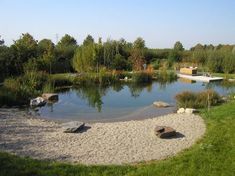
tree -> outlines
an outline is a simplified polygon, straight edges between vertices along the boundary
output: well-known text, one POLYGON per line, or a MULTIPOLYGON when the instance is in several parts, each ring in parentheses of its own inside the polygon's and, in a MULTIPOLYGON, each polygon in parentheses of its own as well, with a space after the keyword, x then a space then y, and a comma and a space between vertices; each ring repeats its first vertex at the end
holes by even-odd
POLYGON ((65 60, 69 60, 73 57, 75 49, 76 49, 77 45, 77 43, 75 39, 71 36, 67 34, 65 35, 64 35, 58 43, 56 47, 57 53, 58 58, 61 59, 61 58, 65 60))
POLYGON ((77 45, 77 42, 75 38, 67 34, 65 34, 58 43, 57 45, 60 46, 64 46, 77 45))
POLYGON ((102 63, 103 57, 104 53, 103 55, 104 50, 103 47, 102 38, 99 38, 98 41, 98 45, 97 43, 95 48, 96 50, 96 71, 99 72, 99 67, 102 63))
POLYGON ((17 72, 15 63, 14 52, 13 54, 12 49, 4 45, 0 46, 0 80, 3 79, 8 76, 15 75, 17 72))
POLYGON ((223 54, 221 52, 217 51, 213 52, 210 52, 208 58, 207 65, 210 71, 213 72, 223 72, 223 65, 222 67, 223 61, 223 54))
POLYGON ((117 54, 116 52, 116 48, 113 40, 109 39, 107 39, 107 40, 103 45, 104 52, 103 55, 104 53, 103 58, 103 64, 107 67, 109 68, 113 60, 115 55, 117 54))
POLYGON ((192 59, 193 62, 199 64, 197 63, 205 64, 206 62, 207 56, 207 52, 203 50, 195 50, 194 52, 193 50, 192 59))
POLYGON ((81 46, 77 49, 73 58, 73 68, 78 72, 89 72, 94 71, 95 66, 96 62, 96 51, 95 44, 93 43, 89 43, 91 44, 81 46))
POLYGON ((23 71, 23 63, 27 62, 28 60, 32 58, 36 58, 37 56, 37 41, 28 33, 24 34, 23 33, 19 40, 14 41, 14 43, 11 47, 11 48, 14 53, 14 60, 17 70, 18 74, 22 73, 23 71))
POLYGON ((54 50, 55 49, 55 45, 54 44, 51 40, 47 39, 44 39, 38 42, 38 51, 39 55, 43 55, 44 53, 49 51, 50 50, 54 50))
POLYGON ((134 41, 133 48, 137 49, 142 50, 145 48, 145 41, 140 37, 139 37, 134 41))
POLYGON ((128 64, 127 61, 124 56, 120 55, 121 54, 116 54, 114 58, 114 60, 112 64, 112 68, 118 70, 123 70, 127 69, 128 64))
POLYGON ((191 51, 195 51, 198 50, 196 51, 200 50, 204 50, 204 46, 203 45, 199 43, 200 44, 198 44, 190 49, 191 51))
POLYGON ((223 72, 228 74, 229 73, 233 73, 235 70, 235 54, 229 53, 225 53, 225 56, 223 60, 223 72))
POLYGON ((83 46, 84 45, 94 44, 94 38, 90 35, 89 34, 83 42, 83 46))
POLYGON ((3 46, 5 42, 4 39, 1 39, 1 34, 0 36, 0 47, 2 44, 3 46))
POLYGON ((179 41, 177 41, 174 45, 174 50, 177 51, 184 51, 184 48, 181 42, 179 41))
POLYGON ((145 41, 141 38, 140 37, 138 38, 134 41, 132 52, 131 50, 130 60, 132 63, 132 69, 136 71, 139 71, 143 69, 143 65, 145 62, 144 57, 145 45, 145 41))

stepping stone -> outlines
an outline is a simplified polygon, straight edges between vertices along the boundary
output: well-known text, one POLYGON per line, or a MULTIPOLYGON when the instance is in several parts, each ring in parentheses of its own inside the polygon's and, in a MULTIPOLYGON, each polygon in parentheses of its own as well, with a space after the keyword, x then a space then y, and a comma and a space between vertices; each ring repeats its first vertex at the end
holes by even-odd
POLYGON ((163 138, 168 138, 176 136, 176 130, 170 127, 164 126, 156 126, 154 130, 155 133, 158 137, 163 138))
POLYGON ((75 133, 79 132, 84 128, 85 124, 84 122, 74 121, 70 121, 72 122, 64 123, 61 125, 64 131, 64 133, 75 133))
POLYGON ((43 93, 42 96, 45 100, 53 101, 57 101, 58 99, 58 94, 52 93, 43 93))
POLYGON ((164 107, 168 107, 171 105, 167 103, 162 101, 155 101, 153 104, 157 107, 166 108, 164 107))

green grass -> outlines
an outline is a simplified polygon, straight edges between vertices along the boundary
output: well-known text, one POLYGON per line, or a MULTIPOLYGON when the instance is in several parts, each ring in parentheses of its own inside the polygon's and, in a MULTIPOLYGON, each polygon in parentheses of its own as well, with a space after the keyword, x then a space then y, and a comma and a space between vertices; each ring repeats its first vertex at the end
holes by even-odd
POLYGON ((219 73, 212 73, 213 76, 217 76, 222 77, 229 79, 235 79, 235 74, 231 74, 219 73))
POLYGON ((212 108, 210 112, 203 112, 201 113, 207 125, 207 130, 203 139, 189 149, 182 152, 175 157, 161 161, 154 161, 146 163, 142 163, 137 165, 111 166, 95 166, 73 165, 54 162, 33 160, 29 158, 23 158, 4 153, 0 153, 0 176, 7 176, 19 175, 30 176, 38 176, 42 175, 49 176, 62 176, 89 175, 93 176, 98 175, 109 175, 114 176, 119 175, 138 176, 142 176, 146 175, 151 176, 179 175, 212 176, 232 176, 235 172, 235 101, 216 107, 212 108))

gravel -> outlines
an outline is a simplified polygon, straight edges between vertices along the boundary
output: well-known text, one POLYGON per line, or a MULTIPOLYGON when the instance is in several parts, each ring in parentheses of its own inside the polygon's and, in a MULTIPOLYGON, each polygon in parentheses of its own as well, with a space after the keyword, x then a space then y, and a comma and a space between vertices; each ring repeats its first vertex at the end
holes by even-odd
POLYGON ((163 116, 150 119, 120 122, 104 123, 94 123, 86 124, 83 130, 79 133, 63 133, 63 130, 58 122, 36 118, 28 115, 15 109, 0 109, 0 150, 16 154, 20 156, 28 156, 32 158, 73 163, 90 164, 123 164, 154 160, 161 160, 175 155, 181 151, 193 145, 196 141, 202 137, 205 132, 205 124, 203 120, 200 116, 192 114, 170 114, 163 116), (177 132, 177 136, 170 139, 159 139, 154 133, 154 128, 157 126, 168 126, 174 128, 177 132))

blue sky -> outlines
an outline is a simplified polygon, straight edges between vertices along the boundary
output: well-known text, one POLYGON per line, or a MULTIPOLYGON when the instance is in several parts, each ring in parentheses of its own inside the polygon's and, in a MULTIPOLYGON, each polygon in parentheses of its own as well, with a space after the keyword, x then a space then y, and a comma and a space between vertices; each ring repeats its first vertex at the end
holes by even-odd
POLYGON ((0 34, 7 44, 12 44, 12 41, 18 39, 21 34, 28 32, 34 36, 37 40, 44 38, 49 38, 56 42, 56 34, 60 37, 67 33, 75 37, 80 44, 89 33, 97 40, 99 36, 105 40, 109 37, 113 39, 118 39, 122 37, 131 42, 140 36, 144 38, 148 47, 156 48, 165 48, 172 47, 177 40, 181 41, 186 48, 188 48, 198 43, 207 44, 235 44, 235 0, 0 0, 0 7, 1 11, 0 20, 0 34))

